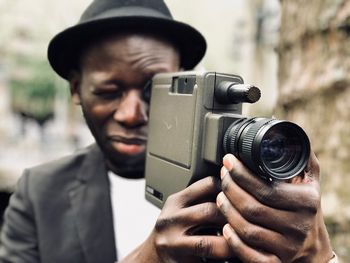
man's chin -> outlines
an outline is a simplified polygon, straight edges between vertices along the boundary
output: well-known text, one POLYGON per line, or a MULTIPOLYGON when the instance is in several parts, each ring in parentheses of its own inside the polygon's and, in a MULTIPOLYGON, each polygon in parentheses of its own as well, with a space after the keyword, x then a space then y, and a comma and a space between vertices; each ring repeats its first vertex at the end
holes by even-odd
POLYGON ((122 177, 129 178, 144 178, 145 160, 145 151, 146 147, 128 147, 124 146, 116 149, 114 147, 104 152, 107 158, 107 164, 110 170, 122 177))
POLYGON ((144 145, 134 145, 119 143, 111 143, 113 144, 104 145, 102 149, 107 159, 112 162, 115 166, 121 167, 140 166, 144 166, 145 160, 146 150, 146 146, 144 145))

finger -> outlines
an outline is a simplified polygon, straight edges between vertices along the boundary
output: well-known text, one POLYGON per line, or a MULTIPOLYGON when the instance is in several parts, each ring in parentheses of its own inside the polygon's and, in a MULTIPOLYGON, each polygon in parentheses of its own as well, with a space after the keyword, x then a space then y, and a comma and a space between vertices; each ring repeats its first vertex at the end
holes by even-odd
POLYGON ((227 259, 235 256, 234 255, 228 244, 223 236, 201 235, 199 236, 188 236, 185 238, 180 238, 176 241, 175 248, 179 254, 183 254, 192 255, 203 258, 227 259))
POLYGON ((179 209, 178 211, 163 215, 162 213, 158 218, 155 227, 159 233, 160 232, 166 230, 173 226, 181 226, 185 233, 191 234, 211 228, 211 233, 216 229, 222 230, 220 229, 226 222, 226 220, 215 203, 211 202, 203 203, 185 208, 179 209))
POLYGON ((218 194, 218 205, 220 209, 227 219, 229 223, 239 237, 246 245, 264 250, 277 255, 282 252, 286 253, 290 250, 288 241, 285 236, 277 232, 270 229, 261 227, 260 225, 256 225, 249 222, 243 218, 241 214, 231 204, 223 193, 218 194))
POLYGON ((172 213, 171 218, 167 217, 159 217, 156 225, 158 230, 168 228, 172 225, 181 225, 184 229, 188 229, 185 233, 192 235, 202 234, 203 235, 217 235, 222 229, 223 225, 227 222, 226 219, 220 211, 216 204, 212 202, 207 202, 180 209, 177 213, 172 213))
MULTIPOLYGON (((229 155, 224 157, 224 165, 230 172, 231 177, 233 181, 248 193, 255 197, 261 203, 274 208, 292 211, 296 211, 300 209, 313 209, 318 206, 319 199, 320 195, 319 191, 318 184, 300 184, 296 185, 278 181, 267 182, 267 181, 260 178, 247 169, 239 160, 232 155, 229 155)), ((224 187, 228 184, 229 176, 225 176, 222 180, 222 187, 224 187)))
POLYGON ((319 185, 320 169, 318 160, 316 156, 313 152, 311 152, 309 158, 306 168, 299 175, 287 180, 286 181, 286 182, 294 184, 313 184, 317 186, 315 187, 319 187, 319 185))
POLYGON ((222 181, 224 177, 228 175, 229 177, 230 175, 229 174, 229 170, 224 166, 223 165, 220 171, 220 177, 222 181))
POLYGON ((311 152, 307 166, 304 172, 304 177, 307 181, 306 182, 317 180, 319 182, 320 170, 319 162, 314 152, 311 152))
POLYGON ((238 257, 245 262, 258 262, 262 263, 266 262, 271 263, 281 263, 281 260, 276 256, 272 254, 259 250, 254 249, 244 243, 229 224, 226 224, 223 229, 223 234, 234 254, 238 257))
POLYGON ((212 202, 207 202, 192 206, 181 209, 176 215, 176 220, 174 217, 173 219, 185 226, 190 227, 195 226, 191 228, 192 234, 195 229, 198 229, 197 226, 205 226, 205 228, 212 226, 220 226, 220 228, 226 223, 226 219, 220 211, 216 204, 212 202))
MULTIPOLYGON (((245 191, 234 182, 230 176, 228 176, 223 183, 222 189, 227 199, 243 218, 249 222, 277 232, 281 234, 292 234, 296 238, 304 239, 307 231, 309 228, 309 222, 302 220, 303 214, 290 211, 273 208, 260 203, 257 199, 245 191), (270 221, 273 220, 273 223, 270 221)), ((217 198, 218 203, 221 195, 219 194, 217 198)))
POLYGON ((221 184, 219 179, 214 177, 206 177, 196 182, 179 192, 174 195, 174 199, 177 199, 181 207, 185 207, 197 204, 206 200, 215 200, 216 195, 221 191, 221 184))
POLYGON ((226 154, 223 158, 223 164, 225 168, 229 171, 231 171, 233 168, 233 159, 237 159, 236 158, 233 154, 226 154))

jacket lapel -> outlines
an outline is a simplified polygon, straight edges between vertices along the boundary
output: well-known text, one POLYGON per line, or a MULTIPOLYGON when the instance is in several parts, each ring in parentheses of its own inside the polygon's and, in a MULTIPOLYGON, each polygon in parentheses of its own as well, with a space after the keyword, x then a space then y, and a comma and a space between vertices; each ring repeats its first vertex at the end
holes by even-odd
POLYGON ((116 261, 116 250, 114 237, 113 222, 110 194, 109 183, 106 169, 102 154, 95 144, 88 154, 82 165, 77 177, 76 183, 69 193, 73 210, 76 216, 76 225, 86 262, 102 262, 111 263, 116 261))

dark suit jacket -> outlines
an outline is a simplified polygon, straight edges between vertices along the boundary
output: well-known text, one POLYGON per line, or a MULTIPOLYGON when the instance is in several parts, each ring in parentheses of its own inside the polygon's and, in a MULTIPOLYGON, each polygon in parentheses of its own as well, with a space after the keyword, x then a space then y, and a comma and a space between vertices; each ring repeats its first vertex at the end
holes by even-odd
POLYGON ((95 144, 71 156, 30 169, 26 170, 19 181, 17 189, 11 198, 9 206, 5 213, 5 221, 2 232, 2 246, 0 250, 0 262, 29 263, 34 262, 63 263, 70 262, 78 263, 82 262, 107 263, 116 261, 116 256, 112 214, 109 183, 104 160, 102 154, 95 144))

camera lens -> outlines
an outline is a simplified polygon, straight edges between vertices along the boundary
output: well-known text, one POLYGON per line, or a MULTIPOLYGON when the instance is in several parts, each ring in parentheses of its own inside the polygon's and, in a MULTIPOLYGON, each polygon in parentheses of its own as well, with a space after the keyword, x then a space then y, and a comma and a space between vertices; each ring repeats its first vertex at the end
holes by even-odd
POLYGON ((307 164, 310 152, 310 145, 309 140, 302 128, 291 122, 280 120, 264 118, 251 118, 249 119, 240 119, 233 123, 226 131, 223 142, 224 152, 234 154, 238 158, 250 169, 264 178, 269 179, 280 179, 282 180, 291 178, 303 171, 307 164))

